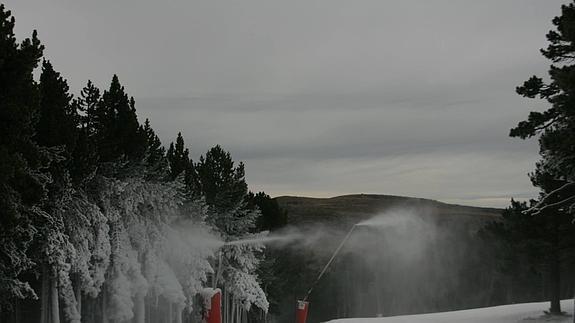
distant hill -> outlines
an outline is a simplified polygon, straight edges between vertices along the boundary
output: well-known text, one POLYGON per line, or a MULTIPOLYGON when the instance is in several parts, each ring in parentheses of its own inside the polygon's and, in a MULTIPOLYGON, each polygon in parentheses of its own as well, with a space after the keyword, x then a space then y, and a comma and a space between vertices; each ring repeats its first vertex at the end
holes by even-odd
POLYGON ((320 223, 346 226, 395 208, 420 208, 441 221, 460 221, 478 224, 495 219, 501 215, 503 209, 466 206, 445 203, 434 200, 418 198, 388 195, 364 194, 356 194, 325 198, 318 198, 283 196, 276 198, 280 206, 288 211, 288 222, 292 225, 298 225, 312 223, 320 223))

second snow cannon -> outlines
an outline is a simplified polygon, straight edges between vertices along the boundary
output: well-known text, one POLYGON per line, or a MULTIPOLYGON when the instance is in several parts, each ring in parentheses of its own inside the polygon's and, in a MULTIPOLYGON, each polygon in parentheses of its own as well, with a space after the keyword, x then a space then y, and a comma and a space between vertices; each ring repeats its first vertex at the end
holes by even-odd
POLYGON ((201 296, 203 300, 204 308, 204 312, 203 316, 204 322, 209 323, 222 323, 221 304, 221 290, 212 288, 204 288, 201 293, 201 296))

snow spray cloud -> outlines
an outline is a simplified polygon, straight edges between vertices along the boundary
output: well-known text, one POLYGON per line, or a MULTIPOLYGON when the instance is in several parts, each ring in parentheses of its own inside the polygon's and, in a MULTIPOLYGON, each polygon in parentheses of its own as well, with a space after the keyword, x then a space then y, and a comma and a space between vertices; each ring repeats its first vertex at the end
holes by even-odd
POLYGON ((298 232, 284 232, 270 233, 267 231, 258 233, 256 237, 244 239, 230 241, 223 244, 226 246, 237 245, 241 245, 258 244, 265 245, 284 246, 294 242, 303 238, 302 234, 298 232))
MULTIPOLYGON (((373 217, 360 219, 354 224, 343 225, 334 222, 334 226, 310 225, 305 231, 313 233, 292 245, 298 247, 296 255, 303 257, 314 257, 315 264, 302 270, 313 272, 316 276, 346 234, 353 227, 353 232, 310 297, 316 308, 333 308, 332 316, 344 317, 386 315, 456 309, 456 304, 465 298, 477 300, 477 294, 465 289, 472 284, 479 284, 478 277, 474 273, 481 261, 475 240, 476 222, 466 220, 465 216, 454 215, 446 216, 446 211, 453 213, 452 209, 447 210, 433 206, 411 207, 396 206, 384 209, 373 217)), ((351 217, 341 217, 343 222, 351 217)))
POLYGON ((265 231, 247 235, 245 238, 230 241, 226 241, 212 229, 204 224, 188 221, 190 222, 180 222, 178 225, 171 229, 174 234, 168 236, 178 236, 180 240, 184 240, 187 245, 192 246, 197 249, 207 249, 215 252, 219 249, 226 246, 255 245, 272 246, 282 247, 293 243, 304 238, 302 232, 295 230, 284 230, 276 232, 265 231))
POLYGON ((220 236, 209 227, 204 224, 193 221, 180 221, 175 225, 164 228, 167 232, 162 254, 160 256, 172 266, 178 275, 183 277, 193 264, 193 271, 198 273, 201 281, 205 279, 202 273, 212 273, 214 270, 209 260, 215 257, 218 251, 224 243, 220 236))
POLYGON ((425 209, 407 208, 393 208, 356 224, 356 228, 344 252, 355 254, 361 254, 364 259, 377 262, 381 257, 383 252, 393 255, 396 261, 402 262, 406 262, 406 265, 413 265, 423 258, 425 253, 429 247, 437 239, 438 229, 435 224, 429 217, 430 211, 425 209))

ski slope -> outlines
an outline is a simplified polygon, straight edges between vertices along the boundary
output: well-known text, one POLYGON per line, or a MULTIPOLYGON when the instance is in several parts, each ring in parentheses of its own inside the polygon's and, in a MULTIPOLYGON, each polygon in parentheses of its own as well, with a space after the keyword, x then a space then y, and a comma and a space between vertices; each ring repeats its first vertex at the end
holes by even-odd
POLYGON ((561 305, 563 311, 568 313, 568 316, 552 317, 544 315, 544 311, 549 308, 549 302, 516 304, 466 310, 425 314, 399 316, 376 318, 358 318, 338 319, 329 321, 329 323, 459 323, 463 322, 470 323, 513 323, 522 322, 529 323, 552 322, 554 323, 573 322, 572 314, 573 312, 573 300, 562 300, 561 305))

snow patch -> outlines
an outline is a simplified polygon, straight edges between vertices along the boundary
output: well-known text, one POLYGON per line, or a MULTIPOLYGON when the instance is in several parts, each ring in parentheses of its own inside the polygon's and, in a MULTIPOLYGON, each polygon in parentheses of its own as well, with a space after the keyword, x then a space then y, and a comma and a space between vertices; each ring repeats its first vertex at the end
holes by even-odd
MULTIPOLYGON (((571 315, 559 316, 552 316, 544 315, 544 311, 549 308, 549 302, 542 302, 540 303, 528 303, 499 306, 466 310, 424 314, 374 318, 352 318, 331 320, 329 323, 458 323, 462 322, 471 323, 510 323, 527 322, 531 323, 550 322, 572 322, 573 319, 571 315)), ((573 300, 562 300, 561 305, 562 309, 571 314, 573 313, 573 300)))

